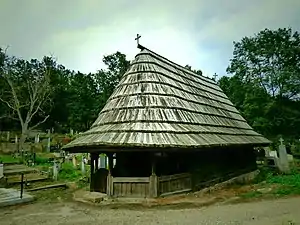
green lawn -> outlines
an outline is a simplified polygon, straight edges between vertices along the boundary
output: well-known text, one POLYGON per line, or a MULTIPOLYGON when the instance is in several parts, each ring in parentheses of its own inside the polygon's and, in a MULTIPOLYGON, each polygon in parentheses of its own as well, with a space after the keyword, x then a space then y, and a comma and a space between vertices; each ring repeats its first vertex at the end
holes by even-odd
POLYGON ((7 163, 18 163, 19 161, 19 159, 15 158, 14 159, 11 155, 7 155, 1 154, 0 157, 0 162, 7 163))
POLYGON ((300 195, 300 169, 299 162, 295 161, 295 166, 291 170, 291 174, 282 174, 273 170, 263 167, 259 170, 261 171, 257 178, 255 182, 258 186, 257 190, 253 190, 249 192, 241 194, 240 197, 248 199, 251 198, 258 198, 267 196, 276 197, 292 195, 300 195), (258 190, 260 189, 272 187, 270 191, 266 193, 262 193, 258 190))

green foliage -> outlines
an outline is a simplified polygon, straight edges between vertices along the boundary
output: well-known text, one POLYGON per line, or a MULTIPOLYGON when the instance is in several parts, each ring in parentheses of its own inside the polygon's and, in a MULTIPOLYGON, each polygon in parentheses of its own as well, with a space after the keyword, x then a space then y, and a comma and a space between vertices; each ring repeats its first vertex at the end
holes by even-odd
POLYGON ((35 160, 35 164, 40 165, 50 165, 49 160, 49 158, 44 157, 40 156, 37 156, 35 160))
POLYGON ((19 160, 10 155, 6 155, 2 154, 4 155, 0 155, 0 162, 7 163, 18 163, 19 161, 19 160))
MULTIPOLYGON (((83 131, 88 129, 95 120, 120 79, 129 66, 129 62, 124 54, 118 52, 104 57, 103 61, 108 68, 105 70, 101 70, 94 74, 85 74, 68 70, 63 66, 58 64, 50 57, 44 57, 41 61, 34 59, 28 61, 14 57, 7 57, 4 50, 0 49, 0 72, 5 71, 15 83, 22 108, 22 115, 27 113, 29 109, 27 104, 29 97, 27 87, 28 82, 37 82, 42 81, 40 72, 47 68, 50 74, 47 87, 49 90, 46 101, 43 101, 40 106, 41 110, 33 116, 32 123, 35 124, 44 119, 46 114, 50 117, 42 124, 38 127, 44 130, 48 129, 53 126, 56 132, 69 132, 70 127, 76 131, 83 131)), ((6 130, 21 129, 20 124, 14 119, 17 115, 11 112, 10 108, 4 102, 0 101, 0 130, 6 130)), ((9 87, 8 83, 0 77, 0 97, 5 101, 11 99, 11 96, 7 95, 7 91, 9 87)))
POLYGON ((238 76, 244 81, 258 85, 273 97, 284 97, 290 99, 299 98, 300 90, 300 56, 299 52, 300 42, 300 35, 298 32, 294 32, 290 29, 284 29, 272 30, 266 29, 251 37, 245 37, 239 42, 234 42, 233 58, 227 70, 228 72, 238 76))
POLYGON ((300 89, 300 36, 298 32, 293 33, 291 29, 284 29, 272 30, 266 29, 251 37, 244 37, 240 42, 234 42, 234 48, 233 57, 230 62, 227 72, 233 75, 232 77, 222 77, 218 82, 220 86, 250 124, 255 130, 272 139, 277 139, 279 135, 289 139, 298 139, 300 136, 300 89))
POLYGON ((80 170, 74 168, 72 163, 64 163, 63 162, 62 167, 59 173, 59 179, 62 180, 74 181, 78 180, 83 177, 83 175, 80 170))
MULTIPOLYGON (((296 142, 300 137, 300 37, 298 32, 294 32, 290 29, 284 29, 272 30, 266 29, 250 37, 245 37, 234 43, 233 55, 227 70, 231 77, 224 76, 218 82, 225 93, 254 129, 272 140, 276 140, 282 135, 289 143, 298 146, 296 142)), ((129 62, 124 54, 118 52, 103 57, 103 61, 107 68, 100 70, 93 74, 85 74, 69 70, 58 64, 50 57, 45 57, 41 60, 25 60, 14 57, 7 57, 4 50, 0 48, 0 74, 4 71, 11 71, 12 78, 17 84, 18 92, 22 93, 21 103, 25 105, 21 112, 25 115, 27 110, 26 102, 29 96, 25 84, 30 80, 37 82, 41 75, 40 71, 46 68, 50 71, 49 84, 49 99, 41 105, 42 110, 31 119, 34 125, 43 119, 45 115, 51 116, 39 127, 43 130, 53 127, 56 132, 69 132, 70 128, 79 132, 87 130, 95 120, 119 81, 129 66, 129 62)), ((17 116, 12 113, 8 106, 0 101, 0 130, 20 129, 20 125, 11 117, 17 116)), ((7 101, 11 98, 6 93, 9 87, 4 80, 0 78, 0 97, 7 101)), ((200 75, 202 74, 201 70, 195 70, 186 64, 186 68, 200 75)), ((299 147, 293 147, 293 152, 300 152, 299 147)))

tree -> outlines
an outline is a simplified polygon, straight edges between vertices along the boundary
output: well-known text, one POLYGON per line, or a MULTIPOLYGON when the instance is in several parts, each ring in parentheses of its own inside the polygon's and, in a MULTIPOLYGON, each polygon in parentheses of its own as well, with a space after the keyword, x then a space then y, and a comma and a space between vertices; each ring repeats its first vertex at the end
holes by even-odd
POLYGON ((202 75, 202 71, 200 70, 193 70, 191 66, 190 65, 186 65, 185 68, 199 75, 202 75))
POLYGON ((126 60, 126 55, 119 52, 106 56, 104 56, 103 61, 105 65, 106 65, 108 69, 106 70, 99 70, 94 76, 96 81, 97 81, 99 93, 101 96, 101 102, 102 108, 109 97, 112 93, 116 86, 119 82, 121 78, 125 73, 128 69, 130 65, 130 61, 126 60))
POLYGON ((261 86, 263 89, 273 97, 278 97, 282 98, 295 99, 300 98, 300 36, 299 32, 292 32, 291 28, 285 29, 272 30, 266 29, 251 37, 245 37, 239 42, 234 42, 234 46, 233 57, 230 62, 227 72, 236 75, 246 82, 261 86))
POLYGON ((68 115, 68 122, 71 127, 79 131, 83 131, 89 128, 91 124, 96 118, 99 112, 98 100, 98 96, 97 85, 91 74, 87 75, 79 72, 74 74, 70 80, 70 86, 68 92, 68 101, 67 105, 68 115))
POLYGON ((19 149, 22 149, 24 143, 29 131, 34 129, 47 120, 50 115, 44 115, 43 107, 49 99, 50 89, 49 81, 50 79, 50 69, 45 64, 45 62, 40 62, 36 60, 27 61, 13 57, 8 57, 5 50, 4 52, 1 48, 1 74, 0 78, 1 82, 6 84, 5 88, 1 91, 0 99, 7 107, 11 113, 6 115, 7 116, 18 120, 21 127, 21 136, 19 144, 19 149), (37 121, 34 125, 32 122, 38 116, 44 119, 37 121))

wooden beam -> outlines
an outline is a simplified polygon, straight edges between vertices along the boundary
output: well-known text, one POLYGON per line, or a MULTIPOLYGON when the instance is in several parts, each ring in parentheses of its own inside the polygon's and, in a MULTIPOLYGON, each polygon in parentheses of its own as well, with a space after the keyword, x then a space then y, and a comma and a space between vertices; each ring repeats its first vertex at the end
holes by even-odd
POLYGON ((149 177, 113 177, 112 182, 113 183, 149 183, 149 177))
POLYGON ((26 190, 30 192, 32 191, 35 191, 47 189, 58 188, 65 188, 68 186, 64 183, 60 184, 58 184, 48 185, 40 187, 30 189, 26 190))

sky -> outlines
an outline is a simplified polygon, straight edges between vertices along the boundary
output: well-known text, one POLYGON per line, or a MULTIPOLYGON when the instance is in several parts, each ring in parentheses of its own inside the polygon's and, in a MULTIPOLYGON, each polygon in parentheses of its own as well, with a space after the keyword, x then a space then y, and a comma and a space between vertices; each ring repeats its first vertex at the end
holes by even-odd
POLYGON ((70 69, 86 73, 93 72, 105 67, 102 61, 103 56, 119 51, 127 55, 127 59, 132 60, 139 51, 136 46, 135 38, 137 33, 141 34, 140 44, 181 65, 190 65, 194 69, 201 69, 204 75, 211 77, 216 72, 219 76, 226 75, 226 70, 233 51, 233 41, 237 41, 246 36, 251 36, 266 28, 273 29, 288 27, 300 31, 300 0, 170 0, 0 0, 0 46, 4 47, 9 46, 8 53, 25 59, 36 58, 40 59, 45 55, 53 55, 59 63, 70 69))

